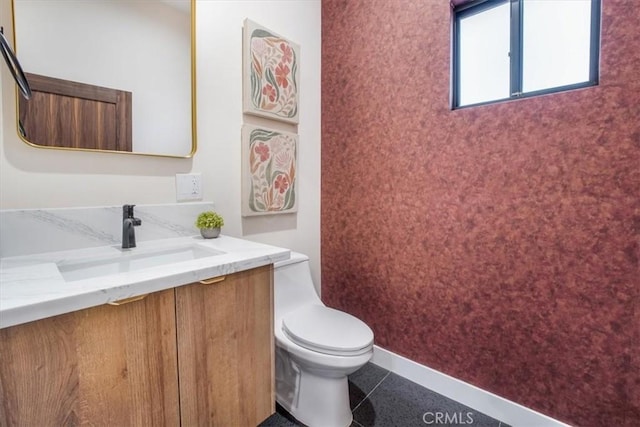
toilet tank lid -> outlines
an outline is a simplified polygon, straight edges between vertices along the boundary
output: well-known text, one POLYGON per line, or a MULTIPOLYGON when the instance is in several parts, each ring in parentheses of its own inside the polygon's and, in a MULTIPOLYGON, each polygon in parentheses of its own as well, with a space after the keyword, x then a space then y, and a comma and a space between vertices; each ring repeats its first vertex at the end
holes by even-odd
POLYGON ((286 260, 281 261, 274 263, 274 267, 277 268, 292 264, 293 264, 302 262, 310 260, 308 256, 297 252, 291 251, 290 254, 290 258, 286 260))

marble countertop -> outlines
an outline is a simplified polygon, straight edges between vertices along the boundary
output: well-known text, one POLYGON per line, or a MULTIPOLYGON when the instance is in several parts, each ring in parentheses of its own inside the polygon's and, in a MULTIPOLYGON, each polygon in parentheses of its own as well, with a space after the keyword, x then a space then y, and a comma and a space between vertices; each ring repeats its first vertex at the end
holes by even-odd
POLYGON ((0 258, 0 328, 16 325, 144 294, 163 290, 214 277, 226 275, 274 263, 289 258, 290 250, 231 237, 223 235, 215 239, 204 239, 200 236, 182 237, 139 242, 135 249, 124 250, 116 246, 109 246, 0 258), (217 255, 149 267, 127 272, 106 275, 85 279, 64 278, 58 267, 60 265, 110 258, 124 257, 148 253, 181 246, 199 247, 217 252, 217 255))

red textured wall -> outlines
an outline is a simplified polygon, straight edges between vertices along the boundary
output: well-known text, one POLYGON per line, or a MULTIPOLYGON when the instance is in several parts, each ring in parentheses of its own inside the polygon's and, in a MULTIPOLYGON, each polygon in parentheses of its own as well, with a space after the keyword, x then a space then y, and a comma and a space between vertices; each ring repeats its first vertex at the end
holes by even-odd
POLYGON ((626 0, 603 0, 600 86, 517 101, 453 111, 449 109, 450 59, 450 12, 448 0, 322 0, 322 296, 327 304, 357 315, 374 329, 377 345, 563 421, 582 426, 640 426, 640 9, 626 0))

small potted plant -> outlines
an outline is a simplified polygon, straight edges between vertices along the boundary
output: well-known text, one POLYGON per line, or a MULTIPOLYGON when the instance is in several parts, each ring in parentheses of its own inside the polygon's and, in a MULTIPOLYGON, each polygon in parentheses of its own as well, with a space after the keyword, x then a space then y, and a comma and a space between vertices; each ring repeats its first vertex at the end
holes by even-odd
POLYGON ((205 238, 217 238, 220 232, 220 228, 224 225, 224 221, 221 215, 213 211, 206 211, 199 214, 195 223, 196 227, 200 229, 201 235, 205 238))

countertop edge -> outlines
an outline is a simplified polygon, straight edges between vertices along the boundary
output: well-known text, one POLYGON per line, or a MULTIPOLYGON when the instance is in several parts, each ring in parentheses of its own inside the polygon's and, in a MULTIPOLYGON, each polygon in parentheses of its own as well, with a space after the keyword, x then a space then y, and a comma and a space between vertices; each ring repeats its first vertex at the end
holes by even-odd
MULTIPOLYGON (((227 275, 260 267, 288 259, 290 255, 290 250, 273 246, 255 243, 248 254, 240 254, 227 261, 221 262, 214 260, 209 264, 200 262, 196 268, 190 269, 180 268, 166 274, 166 269, 150 269, 144 274, 126 276, 128 280, 114 280, 114 286, 100 286, 83 289, 80 285, 77 293, 35 301, 31 303, 27 301, 17 306, 5 308, 0 307, 0 329, 102 305, 111 302, 144 294, 157 292, 190 284, 208 278, 227 275)), ((3 298, 8 301, 6 293, 3 298)), ((247 242, 252 246, 254 242, 247 242)), ((98 283, 108 281, 103 280, 98 283)))

